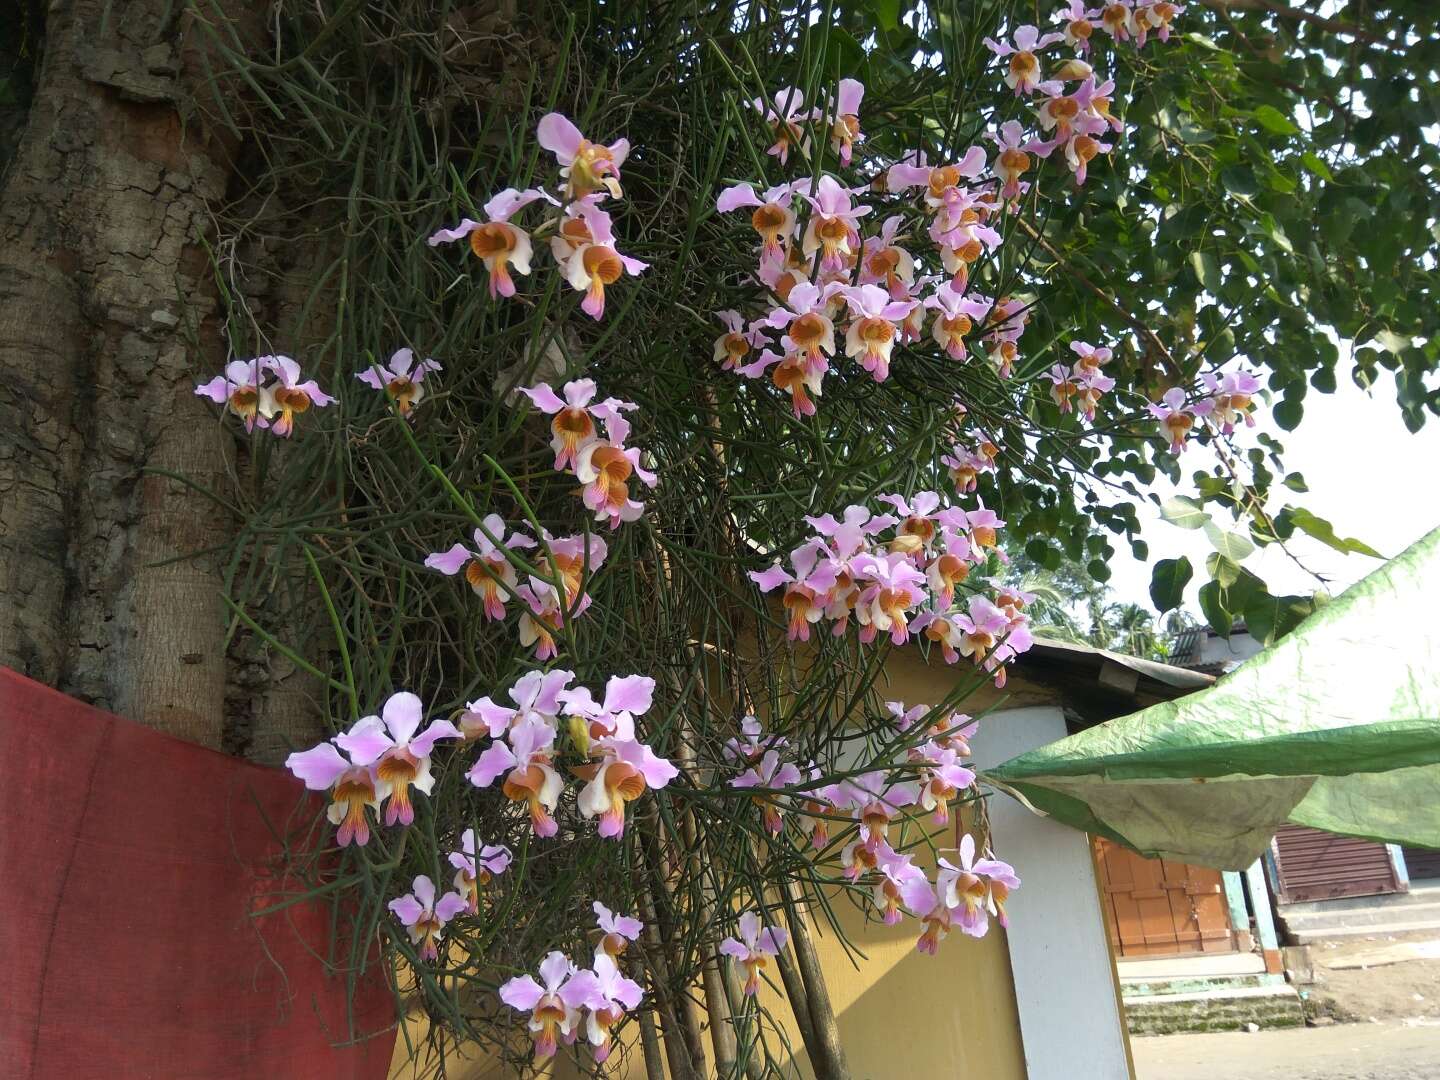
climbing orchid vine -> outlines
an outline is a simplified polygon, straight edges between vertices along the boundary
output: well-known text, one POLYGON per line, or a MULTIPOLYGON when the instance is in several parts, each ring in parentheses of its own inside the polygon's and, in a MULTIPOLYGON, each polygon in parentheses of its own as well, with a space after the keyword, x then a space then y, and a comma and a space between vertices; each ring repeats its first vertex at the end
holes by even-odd
MULTIPOLYGON (((1140 314, 1082 327, 1045 305, 1060 246, 1045 209, 1124 192, 1133 79, 1117 79, 1119 59, 1171 39, 1181 8, 1126 0, 1095 10, 1069 3, 1042 27, 1018 19, 967 28, 975 97, 942 124, 894 83, 792 55, 724 66, 727 94, 707 104, 724 136, 679 156, 603 93, 564 113, 522 104, 430 170, 405 173, 408 232, 388 236, 385 257, 407 267, 413 292, 362 314, 370 337, 327 368, 321 351, 236 357, 195 388, 240 440, 259 543, 299 555, 303 572, 263 579, 238 624, 298 670, 329 716, 329 735, 289 752, 285 765, 316 799, 308 816, 320 855, 305 868, 316 888, 353 902, 365 940, 382 940, 402 990, 423 1001, 438 1038, 482 1041, 518 1072, 570 1054, 591 1070, 672 1025, 676 1000, 702 1000, 712 1027, 737 1033, 758 1065, 776 1028, 769 1003, 804 956, 814 915, 834 904, 903 931, 927 956, 1004 926, 1025 866, 984 810, 991 791, 972 751, 984 728, 958 708, 970 693, 993 700, 1032 649, 1035 596, 1020 587, 1010 559, 1034 552, 1057 501, 1043 481, 1067 466, 1103 485, 1115 454, 1170 472, 1179 453, 1245 438, 1266 398, 1258 376, 1235 364, 1165 365, 1140 314), (885 667, 902 655, 925 667, 935 691, 924 701, 887 701, 885 667), (296 648, 254 614, 266 605, 304 607, 316 626, 312 648, 296 648), (322 462, 302 484, 290 461, 322 462), (283 517, 263 492, 301 508, 283 517)), ((1085 280, 1107 297, 1126 286, 1087 266, 1085 280)), ((236 580, 263 577, 239 559, 236 580)))

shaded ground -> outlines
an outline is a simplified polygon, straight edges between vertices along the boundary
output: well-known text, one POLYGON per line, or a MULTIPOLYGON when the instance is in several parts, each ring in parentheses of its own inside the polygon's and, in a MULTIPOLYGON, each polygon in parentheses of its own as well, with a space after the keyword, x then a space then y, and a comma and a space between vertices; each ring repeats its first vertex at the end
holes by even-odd
MULTIPOLYGON (((1343 1020, 1429 1019, 1440 1022, 1440 936, 1433 932, 1341 939, 1318 943, 1310 949, 1316 982, 1300 988, 1313 1012, 1343 1020)), ((1431 1033, 1440 1044, 1440 1030, 1431 1033)))
POLYGON ((1370 1080, 1434 1080, 1440 1076, 1440 1021, 1384 1022, 1242 1033, 1191 1034, 1134 1038, 1132 1045, 1138 1080, 1370 1080))

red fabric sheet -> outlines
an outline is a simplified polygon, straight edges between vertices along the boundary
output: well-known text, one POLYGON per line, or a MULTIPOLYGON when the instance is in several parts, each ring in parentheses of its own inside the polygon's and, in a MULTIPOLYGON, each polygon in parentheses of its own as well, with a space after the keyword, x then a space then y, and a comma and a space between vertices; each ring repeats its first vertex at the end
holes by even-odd
POLYGON ((292 777, 186 743, 78 702, 0 667, 0 1074, 7 1078, 147 1077, 156 1078, 384 1078, 394 1046, 392 1000, 379 972, 355 994, 354 1032, 368 1037, 352 1043, 344 979, 331 977, 310 950, 326 955, 329 911, 301 904, 256 920, 250 911, 275 902, 277 844, 265 820, 280 829, 293 815, 302 788, 292 777))

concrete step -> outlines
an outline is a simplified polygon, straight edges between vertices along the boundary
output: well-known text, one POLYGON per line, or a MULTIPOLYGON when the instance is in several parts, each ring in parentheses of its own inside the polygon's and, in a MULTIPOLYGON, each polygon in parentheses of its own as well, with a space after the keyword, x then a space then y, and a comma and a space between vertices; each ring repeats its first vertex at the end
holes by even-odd
POLYGON ((1421 903, 1390 904, 1309 912, 1281 911, 1280 916, 1291 933, 1310 931, 1331 927, 1381 926, 1401 922, 1425 922, 1440 919, 1440 901, 1432 901, 1421 903))
POLYGON ((1403 907, 1413 905, 1440 904, 1440 882, 1412 882, 1408 891, 1403 893, 1392 893, 1282 904, 1277 907, 1276 913, 1282 917, 1378 907, 1403 907))
POLYGON ((1130 1034, 1139 1035, 1187 1032, 1246 1030, 1250 1023, 1264 1029, 1302 1026, 1305 1020, 1299 994, 1289 985, 1270 985, 1229 990, 1123 998, 1130 1034))
POLYGON ((1309 945, 1329 939, 1363 937, 1383 937, 1387 935, 1427 931, 1440 931, 1440 917, 1412 922, 1397 921, 1379 925, 1344 926, 1298 931, 1292 930, 1289 935, 1295 945, 1309 945))

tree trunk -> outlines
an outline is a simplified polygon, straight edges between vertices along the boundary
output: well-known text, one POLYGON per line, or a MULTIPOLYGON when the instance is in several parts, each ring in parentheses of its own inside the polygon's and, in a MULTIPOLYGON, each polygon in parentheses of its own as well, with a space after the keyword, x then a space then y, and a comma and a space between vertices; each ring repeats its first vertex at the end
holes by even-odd
POLYGON ((223 314, 207 251, 215 247, 211 208, 224 200, 235 146, 227 134, 208 129, 190 104, 198 58, 168 0, 128 0, 120 12, 104 0, 58 0, 48 8, 43 60, 26 122, 0 192, 0 549, 0 661, 40 681, 166 732, 218 749, 224 742, 228 700, 254 691, 229 679, 222 594, 224 554, 235 524, 193 484, 224 493, 235 469, 236 441, 192 388, 227 360, 223 314))

